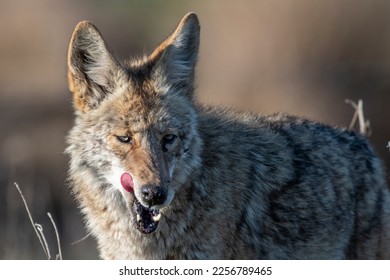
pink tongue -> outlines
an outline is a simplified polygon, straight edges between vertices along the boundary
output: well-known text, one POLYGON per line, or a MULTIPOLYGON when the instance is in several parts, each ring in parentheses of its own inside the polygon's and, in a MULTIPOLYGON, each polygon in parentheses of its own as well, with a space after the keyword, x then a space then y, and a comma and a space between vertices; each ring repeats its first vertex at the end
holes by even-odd
POLYGON ((128 173, 126 172, 122 174, 120 180, 123 187, 127 192, 134 192, 134 188, 133 179, 131 175, 128 173))

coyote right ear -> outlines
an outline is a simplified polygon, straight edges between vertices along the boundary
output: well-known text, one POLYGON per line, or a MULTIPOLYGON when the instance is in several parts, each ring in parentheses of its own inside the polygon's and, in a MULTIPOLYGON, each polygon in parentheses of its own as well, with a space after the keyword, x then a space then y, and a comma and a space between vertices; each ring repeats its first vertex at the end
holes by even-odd
POLYGON ((97 107, 107 94, 112 93, 114 85, 112 77, 120 72, 120 66, 108 50, 104 41, 100 33, 94 25, 87 21, 83 21, 76 26, 71 39, 68 52, 68 76, 69 90, 73 93, 74 105, 77 110, 84 112, 97 107))
POLYGON ((149 57, 155 64, 155 70, 156 78, 162 82, 176 89, 186 88, 188 94, 192 97, 194 82, 195 67, 197 60, 199 47, 200 33, 200 26, 196 14, 192 13, 189 13, 183 17, 176 29, 149 57))

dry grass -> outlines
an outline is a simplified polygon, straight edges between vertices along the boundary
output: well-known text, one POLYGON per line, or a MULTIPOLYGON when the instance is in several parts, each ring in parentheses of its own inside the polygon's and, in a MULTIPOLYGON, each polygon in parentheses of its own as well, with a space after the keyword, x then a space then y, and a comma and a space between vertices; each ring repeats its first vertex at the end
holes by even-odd
MULTIPOLYGON (((15 182, 14 184, 18 191, 23 201, 32 226, 39 240, 43 250, 48 260, 49 260, 53 259, 51 255, 50 249, 47 242, 41 224, 35 223, 33 219, 27 203, 22 191, 21 190, 18 184, 15 182)), ((56 225, 50 213, 48 212, 47 214, 53 226, 56 236, 58 249, 58 253, 55 258, 56 259, 62 260, 62 256, 61 245, 58 230, 56 225)))
POLYGON ((351 105, 355 110, 352 120, 349 126, 349 130, 353 130, 356 125, 357 122, 359 126, 359 131, 362 135, 369 136, 371 135, 371 128, 369 120, 365 120, 364 116, 363 107, 363 102, 360 98, 357 103, 349 99, 344 100, 346 103, 351 105))

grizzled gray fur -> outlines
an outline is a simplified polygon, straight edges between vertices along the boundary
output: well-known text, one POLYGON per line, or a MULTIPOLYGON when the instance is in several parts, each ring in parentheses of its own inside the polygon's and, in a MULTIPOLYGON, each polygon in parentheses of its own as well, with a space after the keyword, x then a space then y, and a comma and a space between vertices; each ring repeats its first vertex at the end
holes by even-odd
POLYGON ((199 23, 195 14, 188 14, 182 20, 175 31, 149 56, 127 63, 118 62, 108 49, 98 30, 90 22, 81 22, 74 31, 69 48, 68 64, 69 87, 73 94, 76 121, 67 139, 70 159, 69 175, 72 189, 84 215, 88 229, 96 239, 102 258, 111 259, 390 259, 390 198, 381 163, 364 137, 353 132, 282 114, 267 116, 235 112, 225 108, 215 108, 198 104, 194 96, 194 77, 199 44, 199 23))

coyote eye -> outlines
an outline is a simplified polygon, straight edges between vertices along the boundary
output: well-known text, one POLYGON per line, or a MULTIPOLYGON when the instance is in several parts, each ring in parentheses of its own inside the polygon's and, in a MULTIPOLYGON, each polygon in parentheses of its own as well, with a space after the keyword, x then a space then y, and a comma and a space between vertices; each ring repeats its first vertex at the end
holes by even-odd
POLYGON ((124 143, 130 143, 132 142, 132 138, 129 136, 116 136, 116 138, 117 138, 119 142, 124 143))
POLYGON ((177 137, 177 136, 172 134, 168 134, 164 136, 162 142, 162 149, 164 152, 168 152, 169 148, 169 146, 173 144, 175 141, 177 137))
POLYGON ((172 144, 175 140, 177 136, 172 134, 168 134, 166 135, 165 135, 163 139, 165 145, 166 144, 172 144))

